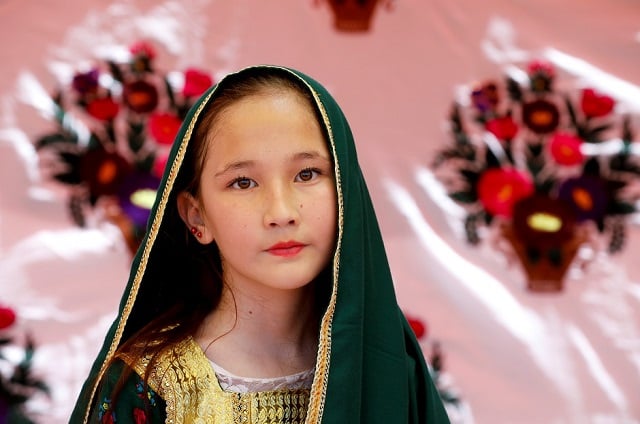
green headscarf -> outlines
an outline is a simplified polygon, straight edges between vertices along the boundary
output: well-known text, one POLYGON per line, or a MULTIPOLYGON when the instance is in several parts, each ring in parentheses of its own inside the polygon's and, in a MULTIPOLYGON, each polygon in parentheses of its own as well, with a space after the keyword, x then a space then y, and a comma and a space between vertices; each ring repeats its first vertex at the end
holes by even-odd
POLYGON ((111 327, 81 393, 71 418, 72 423, 84 422, 95 396, 97 384, 119 345, 155 316, 158 303, 167 286, 177 282, 157 277, 163 275, 163 267, 171 266, 165 255, 171 251, 172 238, 165 236, 176 218, 174 185, 202 111, 215 97, 217 88, 254 73, 279 72, 304 83, 312 95, 325 126, 334 160, 338 198, 338 237, 333 264, 333 285, 328 307, 321 320, 316 368, 306 423, 449 423, 446 412, 430 376, 420 347, 397 302, 385 250, 373 207, 357 158, 353 137, 346 119, 337 103, 321 85, 310 77, 292 69, 274 66, 254 66, 227 76, 203 95, 189 112, 174 143, 149 221, 146 235, 134 259, 129 280, 121 301, 117 318, 111 327))

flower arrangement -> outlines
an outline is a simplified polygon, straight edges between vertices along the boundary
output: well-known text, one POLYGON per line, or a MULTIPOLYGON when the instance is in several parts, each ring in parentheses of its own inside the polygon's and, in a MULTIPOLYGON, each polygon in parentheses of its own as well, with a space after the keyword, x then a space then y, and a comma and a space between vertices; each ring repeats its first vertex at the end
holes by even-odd
POLYGON ((458 101, 452 107, 449 120, 453 144, 437 152, 433 168, 452 199, 466 208, 465 226, 466 238, 472 244, 480 243, 482 227, 499 228, 503 238, 509 241, 523 263, 533 289, 558 290, 563 276, 578 248, 595 237, 606 241, 606 249, 610 254, 620 251, 624 245, 626 230, 626 217, 635 212, 640 193, 638 189, 640 167, 633 153, 635 146, 630 116, 615 113, 616 100, 589 87, 578 90, 561 90, 557 88, 556 71, 551 64, 535 60, 529 64, 521 80, 509 75, 502 80, 488 80, 472 88, 467 104, 458 101), (536 279, 546 281, 540 287, 532 286, 536 279))
POLYGON ((142 41, 130 46, 128 60, 121 62, 106 60, 95 63, 89 68, 76 72, 70 84, 57 90, 52 96, 56 126, 54 131, 38 138, 34 145, 39 152, 44 169, 54 179, 70 187, 69 208, 74 221, 80 226, 86 226, 91 213, 96 211, 119 226, 131 250, 135 251, 144 233, 151 206, 166 162, 169 149, 187 112, 195 99, 213 84, 212 76, 194 67, 172 74, 159 72, 155 66, 156 50, 152 44, 142 41))
MULTIPOLYGON (((453 388, 448 374, 444 367, 444 353, 440 343, 437 341, 433 341, 431 351, 428 357, 428 363, 430 375, 449 414, 453 413, 462 407, 463 402, 457 391, 453 388)), ((404 313, 407 322, 421 345, 429 338, 429 329, 427 324, 417 316, 404 313)))
POLYGON ((16 315, 13 309, 0 304, 0 423, 33 423, 24 407, 27 401, 38 392, 49 394, 49 387, 41 380, 32 375, 32 363, 35 351, 35 347, 31 338, 27 337, 25 348, 20 352, 21 358, 17 362, 4 353, 10 348, 14 351, 21 349, 13 344, 13 339, 6 334, 16 321, 16 315))

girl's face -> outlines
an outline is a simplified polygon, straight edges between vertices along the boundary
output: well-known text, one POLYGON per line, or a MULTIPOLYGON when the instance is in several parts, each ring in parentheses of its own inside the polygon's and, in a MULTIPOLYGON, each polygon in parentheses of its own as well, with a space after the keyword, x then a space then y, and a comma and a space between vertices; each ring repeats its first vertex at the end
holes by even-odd
POLYGON ((204 227, 200 241, 204 243, 215 241, 221 254, 225 282, 236 288, 271 289, 295 289, 303 287, 313 280, 328 263, 333 254, 336 232, 337 201, 333 165, 321 128, 309 106, 297 94, 280 92, 249 97, 227 108, 209 135, 206 159, 200 181, 200 202, 199 213, 204 227))

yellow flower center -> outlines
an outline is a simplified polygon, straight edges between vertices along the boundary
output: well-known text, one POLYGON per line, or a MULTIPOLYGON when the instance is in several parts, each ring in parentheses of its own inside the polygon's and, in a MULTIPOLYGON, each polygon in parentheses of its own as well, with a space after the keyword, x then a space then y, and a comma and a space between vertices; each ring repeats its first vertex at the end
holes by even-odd
POLYGON ((156 195, 156 191, 151 189, 141 189, 135 191, 130 197, 131 203, 136 206, 145 209, 151 209, 152 206, 155 200, 156 195))
POLYGON ((561 228, 562 224, 562 220, 557 216, 544 212, 539 212, 531 215, 527 218, 527 222, 528 226, 538 231, 551 233, 556 232, 561 228))

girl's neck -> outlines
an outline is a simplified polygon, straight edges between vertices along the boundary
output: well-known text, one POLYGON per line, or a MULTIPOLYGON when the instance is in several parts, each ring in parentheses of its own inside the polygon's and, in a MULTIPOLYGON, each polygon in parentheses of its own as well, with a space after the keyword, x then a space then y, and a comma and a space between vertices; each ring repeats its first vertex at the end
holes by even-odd
POLYGON ((219 305, 205 321, 197 338, 207 357, 234 374, 247 377, 275 377, 292 374, 313 367, 317 350, 318 326, 318 318, 313 295, 313 285, 297 290, 255 294, 248 294, 238 290, 231 291, 225 288, 219 305))

